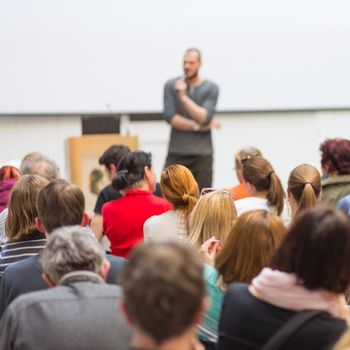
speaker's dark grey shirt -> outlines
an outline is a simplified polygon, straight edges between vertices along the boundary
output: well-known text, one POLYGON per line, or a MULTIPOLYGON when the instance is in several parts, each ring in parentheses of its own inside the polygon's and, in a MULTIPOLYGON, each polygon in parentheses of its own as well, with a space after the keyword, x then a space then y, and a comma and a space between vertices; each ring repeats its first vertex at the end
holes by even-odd
MULTIPOLYGON (((183 131, 173 128, 171 130, 169 149, 169 153, 189 155, 207 155, 213 153, 212 140, 210 131, 205 132, 195 131, 183 131)), ((207 110, 208 114, 205 125, 210 122, 214 114, 219 92, 218 86, 208 80, 204 80, 200 85, 187 89, 187 94, 194 102, 207 110)), ((188 119, 193 119, 184 107, 179 99, 175 90, 175 82, 180 78, 176 78, 166 82, 164 89, 164 118, 169 124, 176 113, 188 119)))

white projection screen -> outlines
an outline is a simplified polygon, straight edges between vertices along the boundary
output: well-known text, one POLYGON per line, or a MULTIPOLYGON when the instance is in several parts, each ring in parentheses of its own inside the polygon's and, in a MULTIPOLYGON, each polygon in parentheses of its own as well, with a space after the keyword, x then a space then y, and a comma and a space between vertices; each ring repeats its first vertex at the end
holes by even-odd
POLYGON ((350 107, 350 2, 346 0, 179 0, 175 1, 159 0, 0 0, 0 114, 53 113, 117 113, 162 112, 163 83, 168 79, 182 74, 182 56, 185 49, 192 46, 200 48, 203 54, 202 75, 216 82, 220 88, 219 111, 232 111, 341 108, 350 107))

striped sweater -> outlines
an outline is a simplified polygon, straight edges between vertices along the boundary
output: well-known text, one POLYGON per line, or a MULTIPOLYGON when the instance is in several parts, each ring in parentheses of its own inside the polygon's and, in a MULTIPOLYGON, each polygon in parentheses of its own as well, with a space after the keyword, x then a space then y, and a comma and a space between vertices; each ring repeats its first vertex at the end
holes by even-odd
POLYGON ((31 235, 31 239, 28 239, 16 242, 8 242, 3 245, 0 254, 0 279, 2 278, 5 268, 10 265, 16 262, 20 261, 24 259, 38 254, 42 251, 45 246, 46 239, 44 238, 42 234, 34 234, 36 235, 31 235))

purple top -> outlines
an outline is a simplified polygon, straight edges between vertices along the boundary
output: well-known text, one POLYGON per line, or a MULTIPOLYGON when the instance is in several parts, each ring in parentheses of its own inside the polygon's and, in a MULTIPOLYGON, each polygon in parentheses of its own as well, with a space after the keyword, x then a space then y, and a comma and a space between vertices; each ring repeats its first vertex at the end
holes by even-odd
POLYGON ((10 192, 12 188, 12 187, 17 180, 17 179, 12 178, 1 182, 0 185, 0 212, 7 208, 7 204, 9 199, 10 192))

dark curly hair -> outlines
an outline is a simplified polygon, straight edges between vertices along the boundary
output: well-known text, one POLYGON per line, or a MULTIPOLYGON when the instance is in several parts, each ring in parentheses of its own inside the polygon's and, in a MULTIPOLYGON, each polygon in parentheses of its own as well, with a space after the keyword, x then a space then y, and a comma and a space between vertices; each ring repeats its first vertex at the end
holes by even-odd
POLYGON ((335 172, 340 175, 350 174, 350 140, 345 139, 336 138, 338 139, 328 139, 323 142, 320 146, 321 156, 321 163, 322 167, 326 170, 328 174, 335 172))

